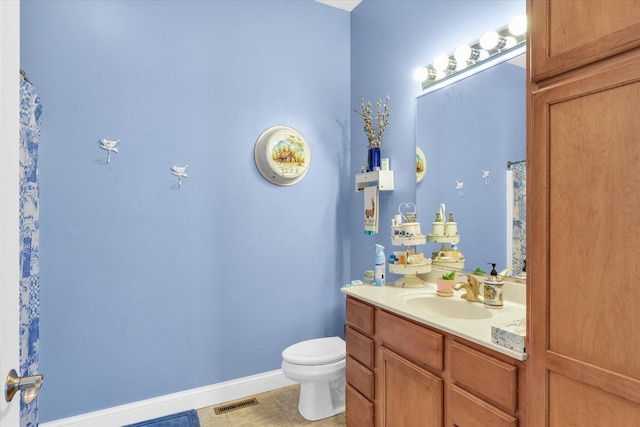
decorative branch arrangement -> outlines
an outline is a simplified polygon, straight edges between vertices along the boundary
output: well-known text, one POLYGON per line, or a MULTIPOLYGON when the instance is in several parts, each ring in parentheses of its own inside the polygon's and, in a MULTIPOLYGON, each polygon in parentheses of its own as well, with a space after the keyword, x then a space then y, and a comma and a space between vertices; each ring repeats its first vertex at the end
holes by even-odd
POLYGON ((389 98, 387 96, 384 105, 379 97, 377 104, 377 114, 375 118, 377 126, 377 133, 374 127, 371 106, 371 102, 367 102, 366 105, 363 98, 361 98, 361 111, 354 109, 353 111, 362 117, 364 121, 364 130, 369 142, 369 148, 381 147, 383 135, 387 128, 389 123, 389 118, 390 112, 388 107, 389 98))

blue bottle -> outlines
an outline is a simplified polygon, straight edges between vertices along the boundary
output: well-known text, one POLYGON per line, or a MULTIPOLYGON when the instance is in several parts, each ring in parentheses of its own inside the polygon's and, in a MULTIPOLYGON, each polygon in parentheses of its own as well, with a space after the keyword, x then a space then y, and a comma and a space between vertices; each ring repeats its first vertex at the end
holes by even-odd
POLYGON ((375 265, 374 276, 375 286, 385 286, 386 266, 386 259, 384 251, 384 246, 377 244, 376 245, 375 265))

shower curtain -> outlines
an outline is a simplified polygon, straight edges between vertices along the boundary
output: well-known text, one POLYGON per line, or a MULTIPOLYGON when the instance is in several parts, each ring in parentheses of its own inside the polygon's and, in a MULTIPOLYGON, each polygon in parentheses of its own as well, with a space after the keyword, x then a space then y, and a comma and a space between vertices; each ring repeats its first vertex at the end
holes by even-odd
POLYGON ((512 245, 513 263, 514 271, 518 274, 522 271, 526 257, 526 162, 511 165, 513 177, 513 224, 512 245))
MULTIPOLYGON (((20 283, 19 299, 20 310, 20 377, 38 374, 39 312, 39 186, 38 163, 38 151, 40 131, 40 117, 42 110, 37 91, 22 72, 20 86, 20 133, 19 137, 20 153, 20 283)), ((37 412, 37 398, 28 405, 21 401, 21 427, 30 427, 38 425, 37 412)))

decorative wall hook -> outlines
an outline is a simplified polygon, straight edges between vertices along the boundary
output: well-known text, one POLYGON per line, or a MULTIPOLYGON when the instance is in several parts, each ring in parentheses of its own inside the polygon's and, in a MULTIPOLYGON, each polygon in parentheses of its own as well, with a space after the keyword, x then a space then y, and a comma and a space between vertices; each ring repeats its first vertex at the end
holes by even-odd
POLYGON ((490 177, 490 171, 488 170, 484 170, 483 168, 482 173, 482 177, 484 180, 485 184, 490 184, 489 175, 490 177))
POLYGON ((181 178, 187 178, 186 167, 187 169, 188 165, 186 165, 182 167, 174 166, 171 167, 171 174, 177 176, 178 178, 178 188, 182 187, 181 186, 181 178))
POLYGON ((456 189, 458 192, 458 197, 462 198, 464 194, 463 191, 464 183, 456 180, 456 189))
POLYGON ((113 140, 104 139, 104 138, 99 140, 100 146, 101 149, 107 150, 108 154, 107 157, 107 163, 110 163, 111 153, 112 152, 118 153, 118 148, 116 147, 117 145, 120 141, 119 139, 113 140))

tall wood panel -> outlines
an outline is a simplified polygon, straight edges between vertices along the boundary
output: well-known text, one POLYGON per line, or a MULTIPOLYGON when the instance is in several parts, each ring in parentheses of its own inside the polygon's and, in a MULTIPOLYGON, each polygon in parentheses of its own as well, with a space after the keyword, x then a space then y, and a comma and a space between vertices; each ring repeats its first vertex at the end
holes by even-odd
POLYGON ((637 333, 640 327, 640 288, 635 280, 640 271, 640 144, 640 1, 592 0, 578 2, 562 0, 529 0, 531 62, 528 107, 527 183, 528 251, 528 327, 530 419, 532 426, 613 426, 640 425, 640 340, 637 333))

